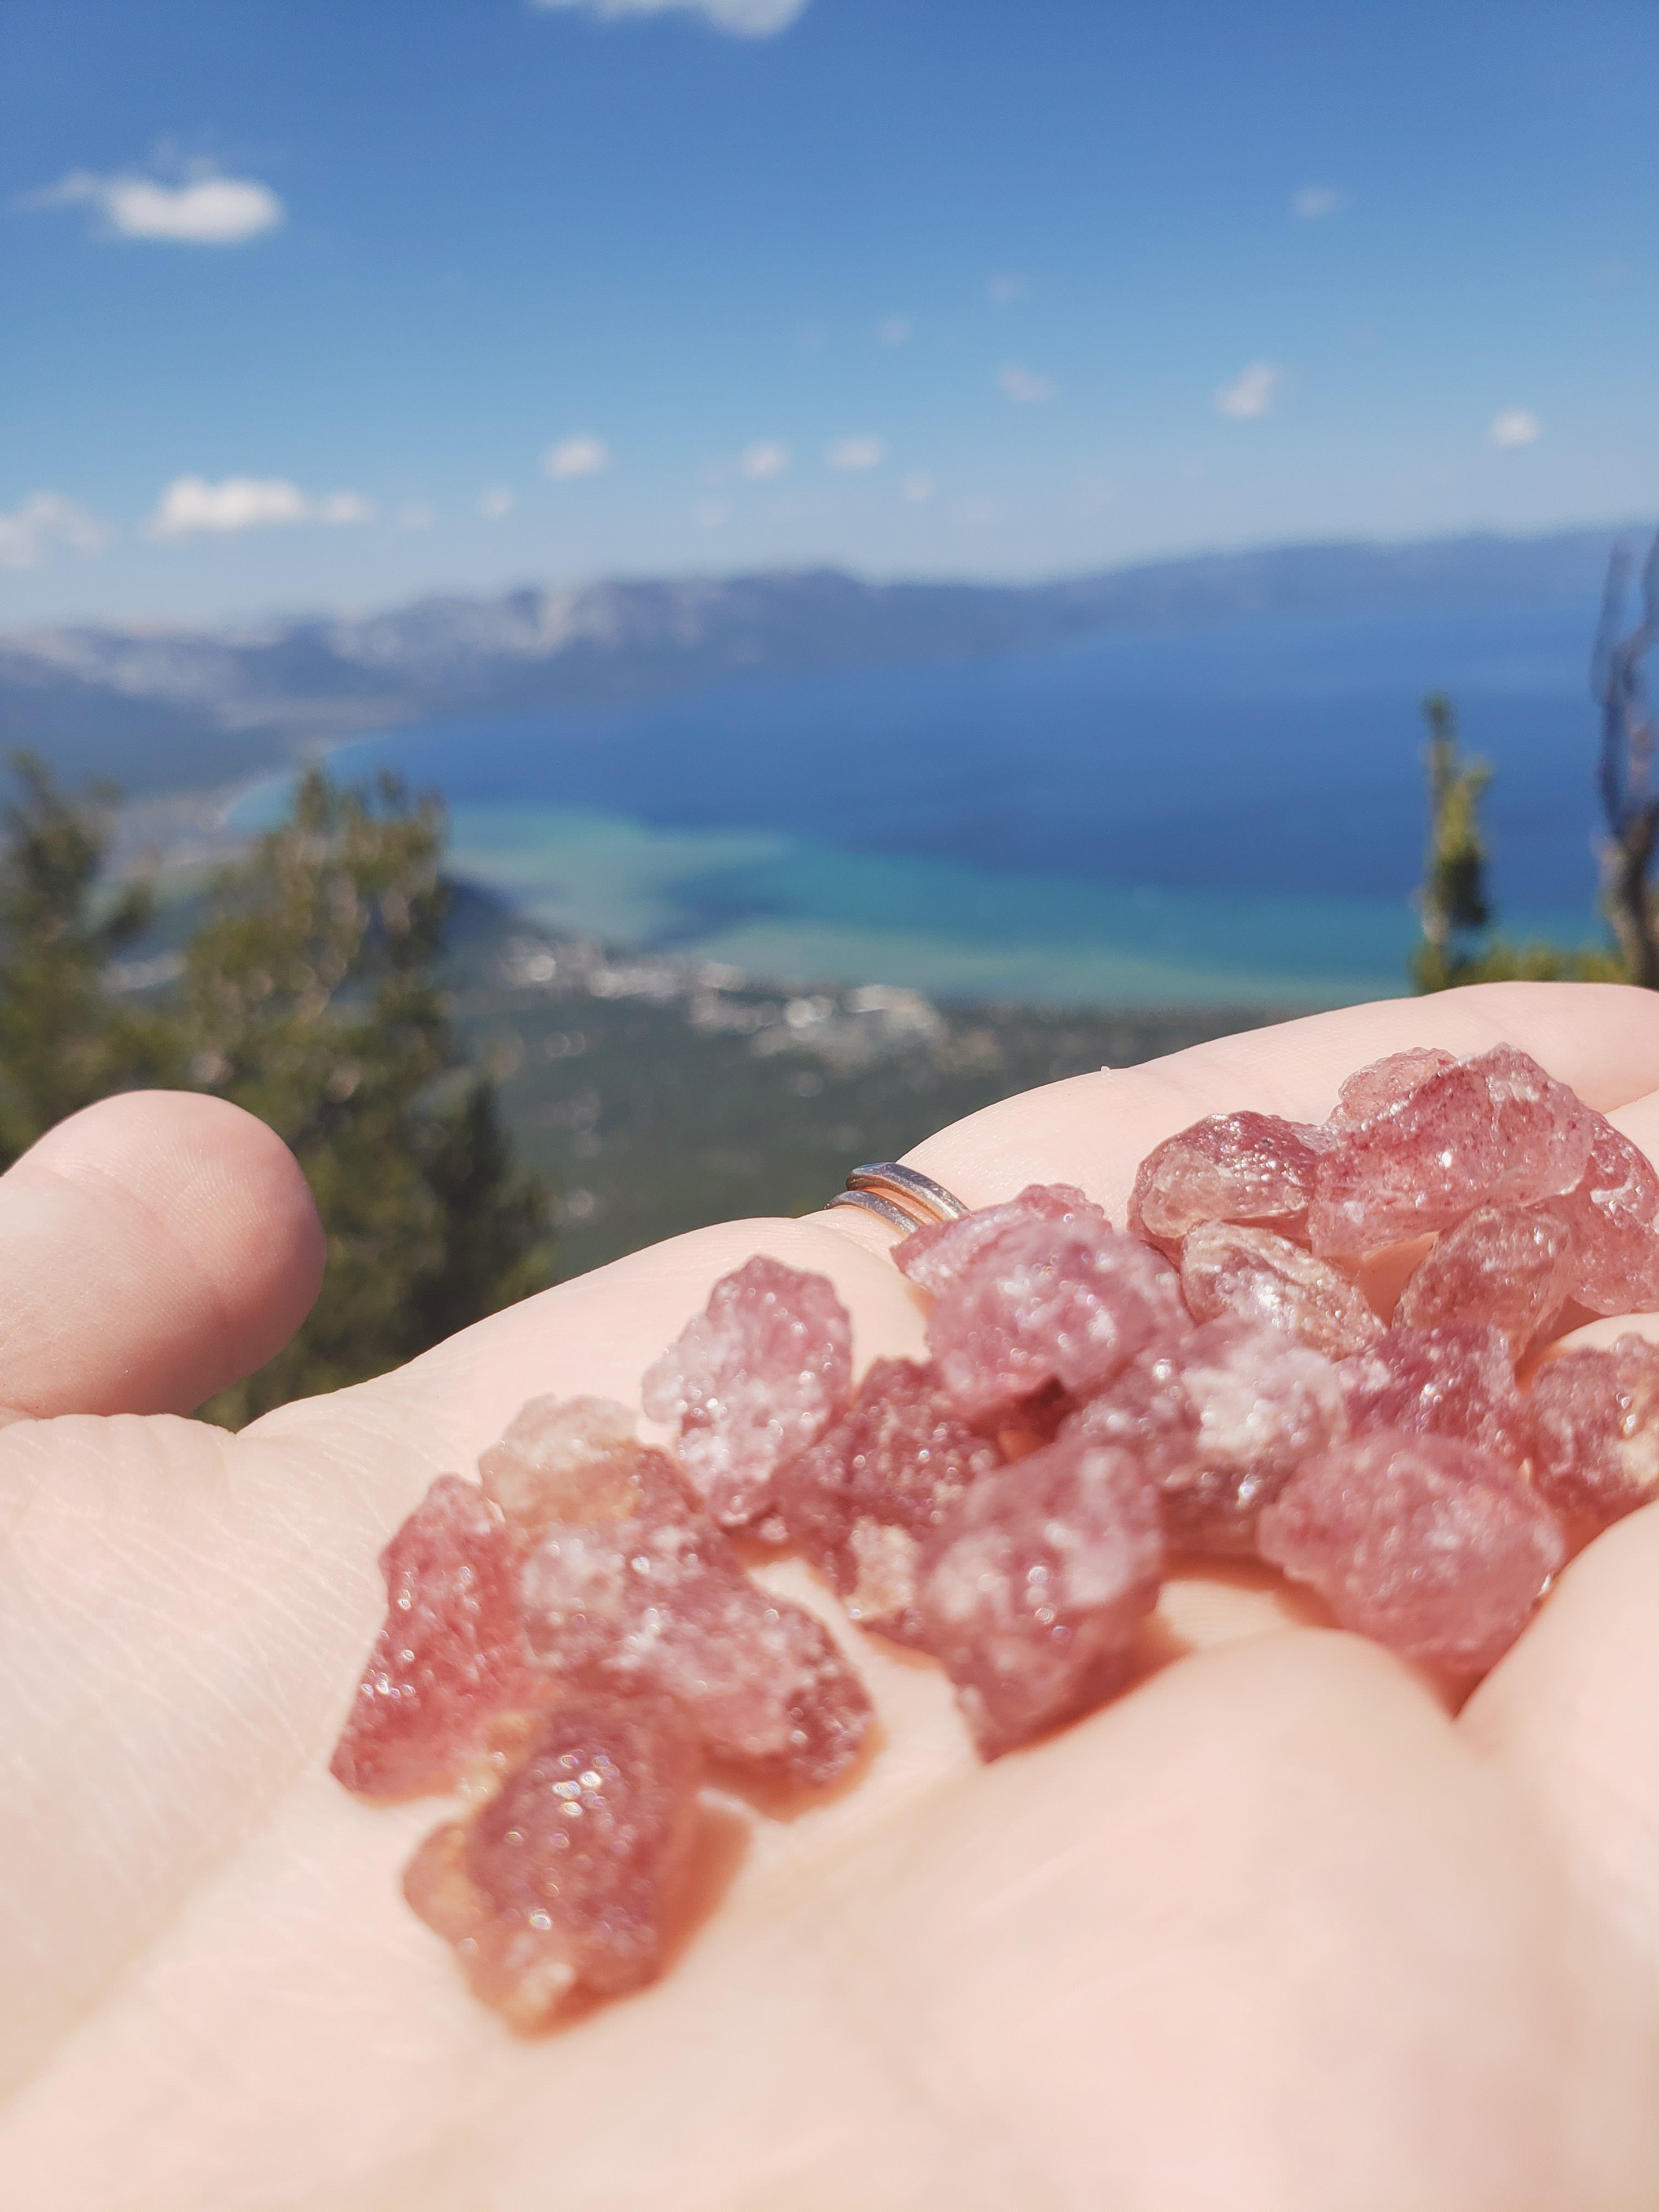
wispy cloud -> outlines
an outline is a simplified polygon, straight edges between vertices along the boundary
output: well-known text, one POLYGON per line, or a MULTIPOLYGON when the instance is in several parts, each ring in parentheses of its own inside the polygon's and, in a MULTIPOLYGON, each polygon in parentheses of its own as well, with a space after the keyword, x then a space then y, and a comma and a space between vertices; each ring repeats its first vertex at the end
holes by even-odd
POLYGON ((902 315, 894 314, 884 318, 877 325, 876 336, 878 343, 884 347, 896 347, 905 344, 913 334, 913 325, 909 319, 902 315))
POLYGON ((260 527, 309 524, 339 526, 368 522, 375 513, 373 504, 355 491, 341 490, 321 495, 308 495, 289 479, 230 477, 211 483, 199 476, 183 476, 172 480, 166 487, 148 526, 149 534, 162 540, 203 533, 234 533, 260 527))
POLYGON ((1040 404, 1054 398, 1058 388, 1053 379, 1018 365, 1008 365, 1000 371, 996 379, 997 386, 1010 400, 1021 404, 1040 404))
POLYGON ((870 435, 849 435, 833 442, 826 451, 825 464, 832 470, 848 471, 866 471, 880 465, 886 457, 887 448, 882 438, 870 435))
POLYGON ((921 471, 912 471, 905 475, 901 482, 900 489, 904 501, 913 503, 923 503, 933 497, 934 488, 932 477, 921 471))
POLYGON ((804 12, 809 0, 532 0, 532 4, 544 10, 580 6, 605 21, 678 10, 699 15, 717 29, 738 36, 766 37, 784 30, 804 12))
POLYGON ((1523 447, 1536 442, 1542 434, 1542 423, 1535 413, 1525 409, 1516 408, 1500 411, 1491 423, 1488 434, 1492 446, 1501 448, 1523 447))
POLYGON ((986 297, 991 304, 1000 307, 1008 306, 1024 296, 1030 288, 1030 280, 1023 275, 1013 272, 1001 272, 992 275, 987 281, 986 297))
POLYGON ((499 520, 509 514, 515 506, 515 495, 510 488, 498 485, 487 488, 480 495, 478 502, 479 512, 487 520, 499 520))
POLYGON ((64 547, 87 557, 98 552, 108 540, 108 527, 76 502, 57 493, 42 490, 27 496, 15 509, 0 514, 0 568, 21 570, 37 567, 54 548, 64 547))
POLYGON ((1331 185, 1310 185, 1301 188, 1291 196, 1291 209, 1296 217, 1306 221, 1316 221, 1325 218, 1340 210, 1346 204, 1346 194, 1331 185))
POLYGON ((763 440, 750 443, 739 457, 738 465, 742 476, 751 480, 763 481, 779 478, 788 471, 792 458, 789 447, 780 441, 763 440))
POLYGON ((588 434, 577 434, 563 439, 549 448, 541 459, 544 472, 555 480, 568 480, 601 474, 609 468, 611 459, 611 450, 603 440, 588 434))
POLYGON ((55 185, 27 196, 22 204, 29 209, 85 204, 97 211, 106 233, 120 238, 209 246, 240 246, 283 224, 286 213, 283 202, 269 186, 254 179, 226 177, 203 167, 179 183, 169 183, 136 173, 101 175, 88 171, 73 171, 55 185))
POLYGON ((1248 364, 1235 381, 1217 390, 1213 402, 1217 413, 1236 420, 1258 419, 1269 412, 1283 381, 1283 372, 1276 366, 1265 361, 1248 364))

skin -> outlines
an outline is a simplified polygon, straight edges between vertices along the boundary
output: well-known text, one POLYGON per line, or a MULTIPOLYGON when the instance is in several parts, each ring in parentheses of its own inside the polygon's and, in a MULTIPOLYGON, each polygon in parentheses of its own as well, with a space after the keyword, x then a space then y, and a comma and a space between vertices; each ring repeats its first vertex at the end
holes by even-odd
MULTIPOLYGON (((878 1224, 854 1212, 705 1231, 544 1294, 368 1386, 279 1411, 234 1439, 178 1416, 272 1352, 315 1293, 320 1241, 298 1172, 260 1126, 213 1101, 148 1097, 108 1102, 57 1131, 0 1182, 0 1399, 15 1411, 0 1444, 0 2175, 19 2212, 537 2212, 553 2205, 617 2212, 1651 2212, 1659 2183, 1659 1508, 1628 1518, 1573 1562, 1516 1649, 1465 1703, 1254 1575, 1183 1576, 1169 1587, 1136 1687, 1063 1735, 987 1769, 975 1760, 936 1668, 844 1632, 879 1705, 884 1740, 867 1769, 833 1798, 773 1820, 730 1803, 711 1819, 696 1906, 663 1982, 544 2038, 516 2039, 468 1998, 448 1953, 400 1903, 397 1871, 444 1805, 364 1806, 329 1779, 325 1763, 382 1607, 375 1553, 437 1473, 469 1467, 528 1395, 636 1395, 640 1371, 730 1268, 758 1249, 830 1274, 854 1316, 859 1361, 920 1348, 921 1317, 878 1224)), ((1520 1044, 1659 1152, 1659 1000, 1578 984, 1496 987, 1329 1015, 1011 1100, 927 1142, 912 1159, 973 1203, 1042 1179, 1079 1182, 1120 1218, 1136 1161, 1201 1112, 1253 1106, 1314 1119, 1352 1068, 1406 1043, 1520 1044)), ((809 1576, 792 1562, 767 1572, 827 1612, 809 1576)))

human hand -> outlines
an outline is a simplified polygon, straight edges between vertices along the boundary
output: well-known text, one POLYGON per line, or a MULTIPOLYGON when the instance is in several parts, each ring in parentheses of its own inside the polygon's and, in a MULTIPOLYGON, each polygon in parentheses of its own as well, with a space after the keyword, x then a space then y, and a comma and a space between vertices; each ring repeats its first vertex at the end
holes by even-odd
MULTIPOLYGON (((281 1409, 234 1439, 172 1414, 270 1355, 315 1292, 319 1245, 298 1171, 260 1126, 210 1100, 118 1099, 66 1124, 0 1183, 0 1402, 30 1414, 0 1432, 0 2195, 24 2212, 1651 2212, 1659 2187, 1659 1510, 1620 1522, 1572 1564, 1521 1643, 1454 1718, 1425 1679, 1378 1649, 1320 1628, 1316 1607, 1255 1571, 1181 1568, 1161 1606, 1165 1662, 1105 1711, 988 1768, 976 1762, 938 1669, 839 1625, 876 1698, 885 1740, 852 1785, 787 1821, 724 1820, 701 1916, 660 1984, 546 2037, 517 2039, 470 1998, 449 1953, 402 1904, 398 1871, 442 1806, 367 1807, 338 1789, 325 1764, 382 1608, 377 1550, 437 1473, 467 1469, 527 1395, 590 1392, 636 1402, 640 1372, 727 1271, 758 1249, 830 1275, 854 1317, 858 1360, 921 1348, 921 1316, 877 1224, 855 1212, 704 1231, 526 1302, 371 1385, 281 1409)), ((1581 985, 1496 987, 1329 1015, 1011 1100, 927 1142, 911 1158, 973 1204, 1043 1179, 1079 1182, 1120 1219, 1134 1165, 1156 1140, 1205 1112, 1252 1106, 1314 1119, 1352 1068, 1409 1042, 1521 1044, 1659 1154, 1659 1002, 1643 994, 1581 985)), ((784 1562, 767 1579, 836 1615, 805 1570, 784 1562)))

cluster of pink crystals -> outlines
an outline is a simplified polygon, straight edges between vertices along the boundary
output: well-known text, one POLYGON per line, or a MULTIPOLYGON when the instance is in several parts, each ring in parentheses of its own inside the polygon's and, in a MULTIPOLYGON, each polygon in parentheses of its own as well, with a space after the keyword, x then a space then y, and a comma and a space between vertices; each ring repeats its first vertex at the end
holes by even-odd
POLYGON ((1465 1676, 1491 1668, 1513 1642, 1571 1549, 1659 1493, 1659 1351, 1637 1337, 1547 1359, 1526 1391, 1516 1367, 1567 1316, 1659 1310, 1659 1176, 1633 1144, 1522 1053, 1502 1045, 1465 1061, 1435 1048, 1400 1053, 1352 1076, 1320 1127, 1247 1110, 1206 1119, 1165 1140, 1139 1167, 1125 1234, 1079 1188, 1048 1185, 906 1237, 893 1258, 927 1301, 927 1360, 878 1359, 854 1393, 851 1323, 827 1279, 759 1257, 726 1278, 643 1379, 643 1408, 671 1432, 666 1451, 641 1443, 631 1410, 599 1399, 533 1400, 480 1460, 478 1485, 441 1478, 382 1555, 389 1609, 335 1755, 334 1772, 356 1792, 381 1798, 467 1784, 478 1802, 431 1835, 406 1872, 408 1900, 455 1948, 474 1990, 520 2027, 538 2027, 570 1998, 626 1991, 657 1972, 695 1849, 703 1779, 820 1787, 849 1770, 872 1724, 865 1687, 819 1619, 751 1579, 732 1534, 793 1545, 830 1584, 854 1623, 939 1660, 982 1756, 998 1758, 1086 1711, 1125 1682, 1172 1554, 1261 1559, 1318 1592, 1340 1625, 1465 1676), (1374 1309, 1364 1285, 1405 1279, 1392 1315, 1374 1309))

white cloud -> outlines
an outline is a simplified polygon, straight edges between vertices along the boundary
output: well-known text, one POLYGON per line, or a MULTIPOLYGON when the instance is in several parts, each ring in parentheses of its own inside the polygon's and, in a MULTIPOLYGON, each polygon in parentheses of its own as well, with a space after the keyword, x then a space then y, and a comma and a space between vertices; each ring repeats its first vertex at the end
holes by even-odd
POLYGON ((543 471, 556 480, 568 480, 604 473, 611 465, 611 454, 605 441, 591 434, 579 434, 566 438, 550 447, 542 459, 543 471))
POLYGON ((1489 431, 1490 441, 1498 448, 1515 448, 1532 445, 1541 436, 1542 425, 1538 416, 1528 410, 1516 408, 1501 411, 1492 422, 1489 431))
POLYGON ((694 510, 694 520, 701 528, 715 528, 723 524, 727 517, 727 508, 719 499, 708 498, 699 502, 694 510))
POLYGON ((1292 212, 1300 219, 1312 221, 1322 219, 1340 210, 1346 204, 1346 195, 1335 187, 1326 185, 1313 185, 1302 188, 1293 194, 1291 203, 1292 212))
POLYGON ((1024 276, 1012 272, 1002 272, 992 276, 988 281, 986 289, 987 297, 991 304, 1000 307, 1012 304, 1024 295, 1029 289, 1029 281, 1024 276))
POLYGON ((121 238, 216 246, 239 245, 283 224, 286 213, 283 202, 269 186, 252 179, 225 177, 205 169, 178 185, 131 173, 101 176, 88 171, 72 172, 57 185, 29 196, 24 204, 33 208, 86 204, 97 210, 112 234, 121 238))
POLYGON ((896 314, 885 318, 878 325, 876 333, 877 342, 884 347, 896 347, 907 343, 913 332, 913 325, 908 318, 896 314))
POLYGON ((1213 397, 1216 411, 1227 417, 1240 420, 1258 419, 1269 412, 1283 380, 1283 372, 1273 364, 1262 361, 1249 364, 1232 384, 1219 387, 1213 397))
POLYGON ((868 470, 878 466, 885 459, 887 449, 884 440, 872 435, 850 435, 835 441, 826 451, 825 464, 832 470, 852 471, 868 470))
POLYGON ((934 489, 933 479, 925 472, 913 471, 905 475, 902 480, 900 488, 902 497, 908 502, 920 503, 931 499, 934 489))
POLYGON ((98 552, 108 540, 108 528, 80 505, 54 492, 39 491, 26 497, 15 509, 0 514, 0 568, 25 569, 38 566, 54 546, 64 546, 87 557, 98 552))
POLYGON ((504 486, 494 486, 486 489, 480 495, 478 505, 480 514, 487 520, 496 520, 502 519, 513 511, 515 505, 515 495, 510 488, 504 486))
POLYGON ((197 475, 173 478, 165 489, 148 526, 150 536, 164 540, 198 533, 231 533, 263 526, 313 524, 337 527, 369 521, 374 514, 373 504, 354 491, 342 490, 319 497, 307 495, 289 480, 228 477, 213 483, 197 475))
POLYGON ((679 10, 702 15, 715 28, 739 36, 764 37, 783 31, 803 13, 809 0, 532 0, 532 3, 542 9, 580 6, 605 21, 679 10))
POLYGON ((1054 380, 1018 365, 1010 365, 1000 370, 996 380, 997 385, 1007 398, 1017 404, 1026 404, 1044 402, 1054 397, 1057 386, 1054 380))
POLYGON ((792 456, 787 446, 777 441, 763 440, 753 442, 739 455, 738 468, 744 477, 760 482, 781 477, 789 469, 792 456))

